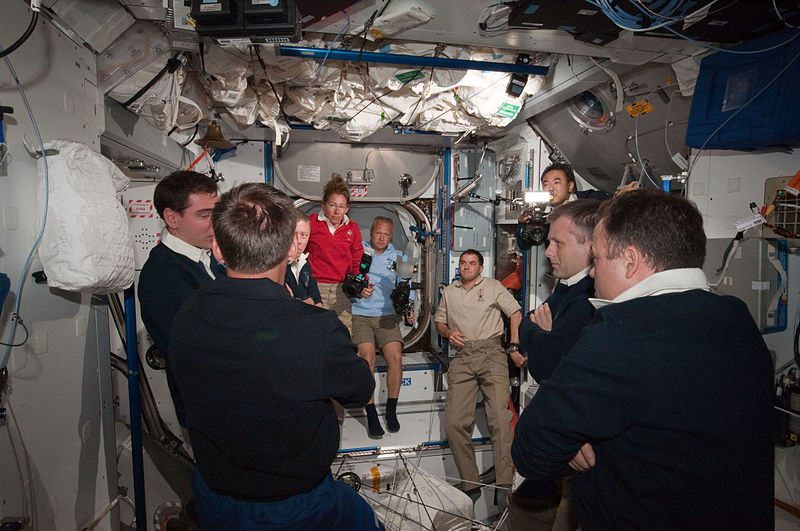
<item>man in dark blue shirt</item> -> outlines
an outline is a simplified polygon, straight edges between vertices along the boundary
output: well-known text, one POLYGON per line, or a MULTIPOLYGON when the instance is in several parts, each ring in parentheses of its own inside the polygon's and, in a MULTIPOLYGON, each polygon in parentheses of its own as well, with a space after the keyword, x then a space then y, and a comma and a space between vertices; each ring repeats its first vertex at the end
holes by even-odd
POLYGON ((160 235, 160 241, 152 250, 141 271, 138 287, 138 294, 142 320, 156 347, 165 360, 167 380, 178 420, 183 426, 184 416, 181 399, 175 388, 174 379, 168 360, 169 337, 173 319, 184 300, 198 287, 213 280, 217 275, 224 275, 224 270, 211 255, 210 249, 214 236, 211 221, 211 211, 218 200, 216 182, 211 178, 195 171, 177 171, 164 178, 155 188, 153 201, 157 212, 166 224, 160 235))
MULTIPOLYGON (((588 299, 594 295, 594 282, 589 273, 592 261, 591 252, 592 235, 600 202, 592 199, 582 199, 565 203, 552 210, 548 217, 550 227, 549 240, 545 254, 551 262, 553 275, 557 280, 554 291, 542 304, 523 319, 519 329, 520 351, 510 353, 510 359, 518 368, 527 365, 537 383, 549 378, 562 359, 578 340, 581 331, 592 319, 595 310, 588 299)), ((571 478, 565 478, 563 482, 554 480, 544 481, 527 480, 511 495, 509 522, 534 518, 542 524, 541 528, 549 530, 557 517, 556 506, 560 505, 558 512, 564 518, 574 517, 570 502, 571 478)))
POLYGON ((535 380, 539 382, 550 377, 562 358, 577 341, 581 330, 592 318, 594 310, 588 299, 594 295, 594 283, 589 274, 592 262, 591 253, 592 233, 594 229, 596 212, 600 204, 597 200, 586 199, 567 203, 555 208, 547 218, 550 225, 549 242, 545 254, 551 262, 553 275, 557 280, 554 291, 544 303, 529 313, 520 325, 520 336, 521 352, 511 352, 511 359, 518 368, 527 364, 535 380))
POLYGON ((770 355, 745 305, 738 299, 711 294, 702 268, 706 243, 702 218, 696 207, 683 198, 655 190, 624 193, 601 207, 592 245, 597 312, 550 378, 544 381, 518 422, 511 454, 518 471, 527 478, 545 480, 575 469, 573 502, 583 529, 770 529, 773 525, 773 378, 770 355))
POLYGON ((332 478, 330 468, 339 446, 339 426, 331 399, 347 407, 362 407, 369 399, 376 383, 366 361, 359 357, 347 331, 333 312, 293 299, 283 285, 288 254, 294 242, 296 220, 290 197, 264 183, 247 183, 223 194, 213 213, 215 240, 211 247, 216 258, 227 265, 227 273, 193 292, 174 318, 170 341, 170 358, 179 392, 184 400, 187 427, 197 463, 192 482, 196 508, 203 529, 270 529, 293 530, 322 529, 370 530, 383 528, 369 505, 351 487, 332 478))

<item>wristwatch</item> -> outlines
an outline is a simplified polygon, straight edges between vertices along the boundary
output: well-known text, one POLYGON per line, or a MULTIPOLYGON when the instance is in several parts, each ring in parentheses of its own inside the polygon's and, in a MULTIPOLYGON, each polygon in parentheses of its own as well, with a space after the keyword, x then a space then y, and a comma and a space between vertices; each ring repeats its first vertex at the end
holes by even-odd
POLYGON ((520 351, 520 347, 519 343, 510 343, 507 349, 509 355, 513 352, 518 352, 520 351))

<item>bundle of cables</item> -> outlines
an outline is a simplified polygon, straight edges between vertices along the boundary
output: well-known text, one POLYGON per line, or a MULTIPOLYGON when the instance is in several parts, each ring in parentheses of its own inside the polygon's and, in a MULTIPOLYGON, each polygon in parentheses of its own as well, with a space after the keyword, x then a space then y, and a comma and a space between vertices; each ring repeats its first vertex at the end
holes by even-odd
POLYGON ((686 2, 682 0, 629 0, 625 1, 613 0, 586 0, 591 4, 599 8, 614 24, 623 29, 636 32, 652 31, 683 20, 708 7, 716 2, 716 0, 710 2, 693 12, 689 12, 696 4, 692 2, 686 2))
MULTIPOLYGON (((647 32, 662 28, 676 36, 713 50, 739 54, 752 54, 766 52, 780 47, 800 36, 800 32, 796 32, 786 41, 762 50, 729 50, 699 41, 682 33, 675 29, 678 23, 697 18, 702 18, 715 11, 709 11, 719 0, 704 1, 700 6, 695 2, 687 2, 683 0, 585 0, 589 3, 600 9, 613 23, 622 29, 634 32, 647 32)), ((799 28, 790 24, 786 20, 777 5, 776 0, 772 0, 772 5, 778 19, 786 26, 793 29, 799 28)), ((732 4, 728 4, 716 10, 724 10, 732 4)))

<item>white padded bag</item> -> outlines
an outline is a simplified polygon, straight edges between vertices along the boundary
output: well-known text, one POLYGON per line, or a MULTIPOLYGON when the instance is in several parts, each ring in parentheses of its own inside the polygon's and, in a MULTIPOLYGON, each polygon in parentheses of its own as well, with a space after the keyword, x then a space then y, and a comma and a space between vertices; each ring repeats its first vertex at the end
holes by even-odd
MULTIPOLYGON (((46 225, 38 251, 49 286, 77 292, 104 294, 120 291, 132 285, 135 272, 133 245, 126 212, 120 201, 120 195, 131 181, 112 162, 85 144, 67 140, 55 140, 45 144, 45 149, 56 149, 60 153, 47 157, 49 180, 49 201, 46 225)), ((39 195, 40 206, 44 200, 44 165, 41 158, 38 165, 40 178, 39 195)))

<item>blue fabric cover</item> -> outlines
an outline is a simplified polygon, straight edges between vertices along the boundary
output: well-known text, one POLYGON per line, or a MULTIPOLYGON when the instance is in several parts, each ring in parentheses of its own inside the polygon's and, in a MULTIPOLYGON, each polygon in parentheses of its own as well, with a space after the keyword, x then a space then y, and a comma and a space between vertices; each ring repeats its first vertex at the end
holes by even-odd
POLYGON ((10 280, 8 276, 4 273, 0 273, 0 309, 1 311, 3 306, 6 298, 10 290, 10 280))
POLYGON ((333 479, 330 473, 326 474, 320 484, 308 492, 275 502, 256 502, 241 500, 217 494, 206 485, 197 469, 194 470, 192 484, 198 516, 204 530, 225 531, 279 531, 336 530, 349 531, 384 530, 383 526, 368 503, 349 486, 333 479), (235 521, 230 518, 232 514, 238 515, 235 521))

